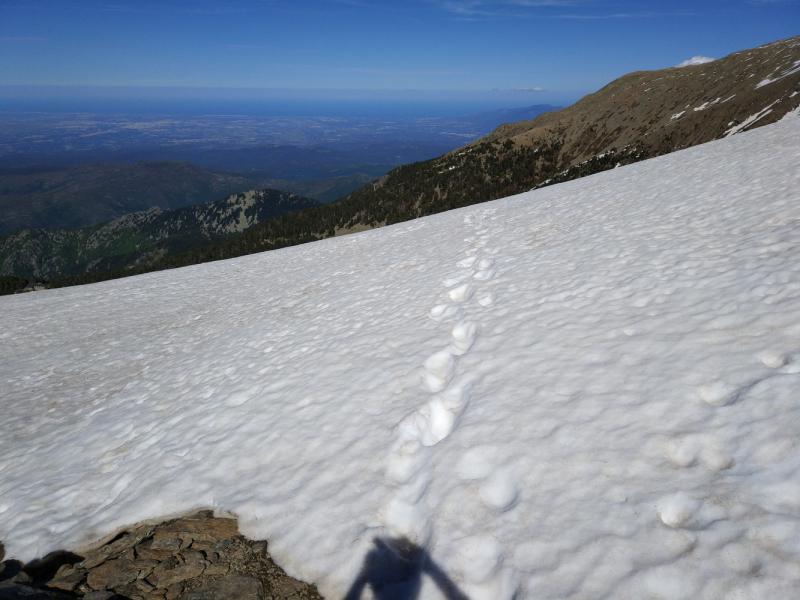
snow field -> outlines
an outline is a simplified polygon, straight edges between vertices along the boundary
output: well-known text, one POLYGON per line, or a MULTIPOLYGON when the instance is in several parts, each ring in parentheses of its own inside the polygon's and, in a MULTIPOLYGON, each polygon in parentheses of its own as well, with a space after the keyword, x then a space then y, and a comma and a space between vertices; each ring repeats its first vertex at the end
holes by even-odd
MULTIPOLYGON (((800 584, 800 174, 800 119, 790 118, 758 130, 565 184, 373 231, 263 254, 100 284, 0 299, 0 403, 0 533, 9 555, 27 560, 59 548, 75 548, 142 520, 208 507, 237 514, 243 534, 268 541, 274 558, 292 575, 316 583, 327 598, 342 597, 356 577, 374 536, 406 536, 423 547, 472 600, 520 598, 789 598, 800 584)), ((443 596, 427 578, 420 595, 427 600, 443 596)))

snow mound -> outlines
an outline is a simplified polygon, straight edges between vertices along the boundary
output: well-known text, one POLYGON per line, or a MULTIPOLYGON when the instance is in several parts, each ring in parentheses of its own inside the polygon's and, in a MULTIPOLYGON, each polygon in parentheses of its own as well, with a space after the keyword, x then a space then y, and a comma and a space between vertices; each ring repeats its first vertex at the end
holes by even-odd
POLYGON ((470 598, 789 598, 800 586, 800 136, 798 117, 729 138, 591 177, 382 229, 258 255, 98 284, 0 299, 0 534, 10 555, 27 560, 59 548, 75 548, 142 520, 208 506, 237 514, 244 534, 269 541, 272 556, 292 575, 315 583, 327 598, 341 598, 356 580, 376 538, 402 540, 428 557, 418 576, 423 599, 443 598, 440 586, 448 580, 470 598))

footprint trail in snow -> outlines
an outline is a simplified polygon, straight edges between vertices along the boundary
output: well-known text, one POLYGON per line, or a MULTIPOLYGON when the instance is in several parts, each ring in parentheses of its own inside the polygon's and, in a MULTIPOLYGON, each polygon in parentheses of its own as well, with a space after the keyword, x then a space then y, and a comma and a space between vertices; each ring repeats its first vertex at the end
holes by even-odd
MULTIPOLYGON (((385 511, 385 525, 388 536, 395 539, 404 538, 425 549, 431 545, 434 527, 431 513, 425 503, 425 493, 432 481, 430 465, 435 447, 455 430, 470 401, 472 388, 477 381, 474 375, 459 370, 459 359, 468 353, 477 340, 481 328, 478 319, 469 317, 468 313, 479 313, 495 306, 496 295, 484 287, 497 276, 495 256, 499 250, 488 247, 491 239, 486 219, 494 212, 490 209, 465 218, 465 223, 474 227, 475 235, 464 240, 470 245, 464 253, 468 256, 456 263, 461 272, 443 281, 445 287, 444 302, 432 307, 427 316, 449 330, 449 339, 444 347, 427 358, 421 368, 421 384, 424 392, 430 395, 428 401, 401 420, 396 429, 396 438, 389 457, 385 480, 397 490, 385 511)), ((502 564, 502 555, 496 541, 477 539, 465 541, 461 559, 464 582, 471 598, 503 598, 503 586, 497 582, 508 578, 498 577, 502 564)), ((486 479, 479 493, 487 508, 497 511, 509 510, 518 496, 515 482, 503 472, 490 476, 493 466, 480 456, 476 461, 487 467, 488 471, 475 477, 486 479)))

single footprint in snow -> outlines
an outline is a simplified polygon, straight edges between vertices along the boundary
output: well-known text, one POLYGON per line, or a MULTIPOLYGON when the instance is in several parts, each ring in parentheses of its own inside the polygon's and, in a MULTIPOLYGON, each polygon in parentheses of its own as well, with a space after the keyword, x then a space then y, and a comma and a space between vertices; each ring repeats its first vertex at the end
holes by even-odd
POLYGON ((493 293, 489 293, 479 298, 478 303, 482 306, 487 308, 492 307, 495 303, 496 299, 496 295, 493 293))
POLYGON ((422 443, 426 446, 432 446, 437 444, 448 436, 453 431, 458 415, 447 408, 439 397, 435 397, 428 403, 420 409, 420 412, 427 417, 429 425, 427 430, 422 438, 422 443))
POLYGON ((429 312, 429 317, 438 322, 447 320, 460 319, 463 315, 463 310, 458 306, 446 304, 441 304, 433 307, 429 312))
POLYGON ((656 507, 657 512, 662 522, 669 527, 676 528, 685 527, 691 525, 697 512, 699 511, 702 503, 690 497, 683 492, 679 492, 658 500, 656 507))
POLYGON ((444 350, 435 353, 428 357, 424 363, 423 380, 428 390, 435 393, 444 389, 452 378, 455 370, 456 363, 453 354, 444 350))
POLYGON ((667 458, 675 465, 681 467, 688 467, 695 464, 700 450, 700 443, 698 439, 693 436, 688 436, 681 439, 672 440, 667 443, 664 448, 664 452, 667 458))
POLYGON ((458 417, 467 405, 470 397, 470 384, 456 385, 435 396, 425 405, 403 418, 398 425, 397 439, 387 471, 387 479, 399 484, 405 484, 415 477, 425 464, 428 456, 423 447, 433 446, 447 437, 453 430, 458 417))
POLYGON ((467 382, 463 382, 449 387, 441 393, 438 397, 442 405, 448 410, 459 416, 464 410, 469 402, 471 395, 471 384, 467 382))
POLYGON ((471 449, 463 455, 457 467, 457 474, 460 480, 477 485, 480 497, 487 506, 495 511, 504 512, 514 507, 519 494, 519 487, 512 465, 501 465, 497 450, 493 447, 480 446, 471 449))
POLYGON ((777 369, 786 365, 788 361, 788 355, 774 351, 768 351, 761 354, 759 358, 762 363, 769 368, 777 369))
POLYGON ((697 393, 701 400, 711 405, 718 406, 725 406, 731 404, 737 400, 739 395, 739 388, 722 381, 717 381, 698 389, 697 393))
POLYGON ((452 339, 453 337, 451 352, 457 355, 463 354, 469 350, 473 344, 479 332, 479 327, 475 322, 465 321, 456 325, 452 331, 452 339))
POLYGON ((391 454, 386 474, 388 480, 396 484, 405 484, 414 479, 427 463, 428 455, 421 440, 425 431, 429 428, 429 424, 425 416, 416 411, 414 411, 402 419, 397 427, 396 443, 391 454))
POLYGON ((702 450, 700 455, 705 465, 710 469, 718 471, 725 470, 733 466, 734 460, 732 456, 721 448, 714 445, 709 445, 702 450))
POLYGON ((479 486, 479 494, 485 504, 496 511, 505 512, 515 507, 519 492, 519 489, 516 478, 509 467, 504 467, 496 471, 479 486))
POLYGON ((470 299, 474 293, 474 289, 472 285, 468 283, 466 283, 449 290, 448 294, 453 302, 464 302, 470 299))
POLYGON ((501 568, 504 561, 504 549, 497 539, 488 535, 482 536, 471 536, 460 540, 457 558, 458 565, 464 574, 464 578, 473 583, 483 583, 493 577, 501 568))
POLYGON ((473 279, 477 281, 486 281, 490 280, 494 278, 496 274, 496 270, 492 268, 486 268, 488 269, 478 271, 473 274, 473 279))
POLYGON ((459 542, 459 549, 455 559, 455 569, 463 586, 462 591, 470 598, 474 600, 510 600, 517 595, 509 572, 504 568, 505 554, 503 546, 496 538, 488 535, 463 537, 459 542))

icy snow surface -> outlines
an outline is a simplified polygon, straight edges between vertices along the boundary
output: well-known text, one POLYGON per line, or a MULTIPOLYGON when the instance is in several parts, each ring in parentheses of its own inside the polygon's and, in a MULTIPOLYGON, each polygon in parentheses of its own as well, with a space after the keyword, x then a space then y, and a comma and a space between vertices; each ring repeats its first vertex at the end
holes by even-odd
MULTIPOLYGON (((262 254, 101 284, 0 298, 0 374, 3 418, 0 427, 0 534, 10 555, 27 560, 58 548, 74 548, 138 521, 206 506, 237 514, 244 534, 269 541, 272 554, 291 574, 316 583, 328 598, 340 598, 355 578, 375 536, 406 536, 427 548, 433 561, 473 600, 521 598, 792 598, 800 584, 800 168, 800 117, 737 136, 580 180, 383 229, 262 254)), ((425 576, 421 598, 442 598, 437 586, 425 576)))

